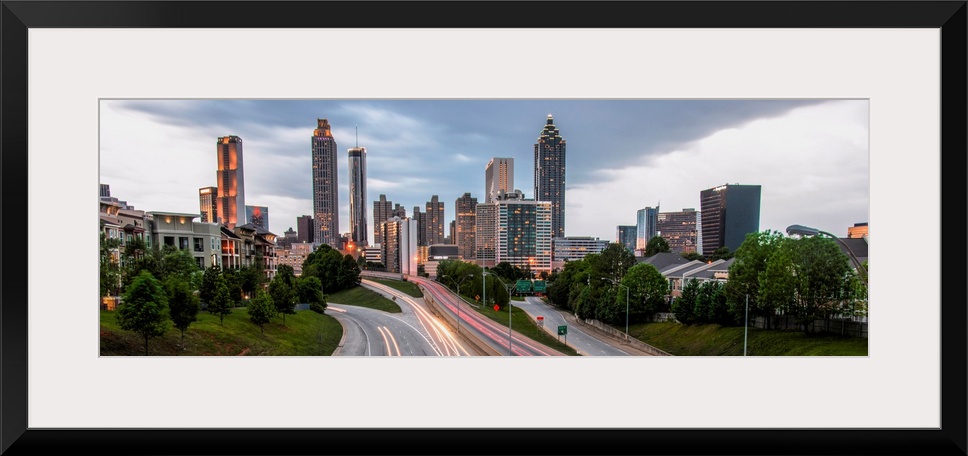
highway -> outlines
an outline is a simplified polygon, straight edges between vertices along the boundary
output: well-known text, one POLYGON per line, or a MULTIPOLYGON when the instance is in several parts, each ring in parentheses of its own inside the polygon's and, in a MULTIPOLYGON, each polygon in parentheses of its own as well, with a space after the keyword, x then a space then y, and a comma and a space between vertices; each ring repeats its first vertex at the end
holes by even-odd
POLYGON ((543 317, 543 329, 550 334, 558 338, 557 331, 558 326, 566 326, 567 335, 560 336, 560 340, 573 348, 582 355, 589 356, 628 356, 632 354, 585 332, 581 326, 568 323, 559 311, 536 297, 526 297, 524 301, 513 301, 513 305, 516 305, 527 313, 535 320, 539 316, 543 317))
POLYGON ((506 325, 501 325, 490 319, 481 315, 474 309, 441 283, 420 277, 408 277, 409 280, 421 286, 425 294, 429 293, 442 310, 453 316, 459 315, 459 330, 469 332, 475 337, 486 344, 499 355, 508 356, 510 351, 510 356, 563 356, 565 354, 539 343, 512 330, 510 335, 506 325))

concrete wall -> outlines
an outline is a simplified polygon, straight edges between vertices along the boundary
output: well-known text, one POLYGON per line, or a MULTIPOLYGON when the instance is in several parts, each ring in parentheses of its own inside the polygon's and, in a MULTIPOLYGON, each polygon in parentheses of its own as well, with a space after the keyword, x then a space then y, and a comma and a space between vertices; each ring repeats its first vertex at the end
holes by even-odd
POLYGON ((600 334, 619 340, 632 346, 638 349, 649 353, 656 356, 672 356, 672 355, 657 348, 633 338, 626 339, 625 333, 601 322, 597 320, 589 319, 583 320, 577 319, 578 323, 582 325, 584 330, 592 330, 600 334))

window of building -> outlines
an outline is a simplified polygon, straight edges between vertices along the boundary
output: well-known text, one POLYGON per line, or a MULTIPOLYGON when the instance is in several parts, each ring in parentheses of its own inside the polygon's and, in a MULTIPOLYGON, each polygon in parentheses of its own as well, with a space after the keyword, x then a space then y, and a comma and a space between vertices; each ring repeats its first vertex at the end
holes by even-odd
POLYGON ((165 236, 164 239, 164 244, 167 245, 174 246, 175 244, 174 237, 170 236, 165 236))
POLYGON ((203 252, 204 250, 204 246, 203 239, 201 238, 193 238, 194 250, 196 252, 203 252))
POLYGON ((189 247, 189 238, 185 237, 179 237, 179 249, 183 250, 187 250, 189 247))

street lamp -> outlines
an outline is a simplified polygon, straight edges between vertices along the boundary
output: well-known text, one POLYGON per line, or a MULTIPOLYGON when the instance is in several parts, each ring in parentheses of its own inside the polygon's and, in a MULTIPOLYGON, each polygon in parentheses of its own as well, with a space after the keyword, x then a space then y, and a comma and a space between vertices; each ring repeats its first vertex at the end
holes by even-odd
POLYGON ((629 287, 625 285, 620 283, 614 279, 603 277, 602 280, 607 280, 620 287, 625 287, 627 293, 626 294, 626 328, 625 333, 626 337, 626 341, 628 341, 629 333, 629 291, 629 287))
POLYGON ((495 276, 501 283, 504 288, 507 289, 508 295, 509 328, 509 337, 508 341, 509 351, 509 356, 513 355, 512 354, 512 317, 511 290, 513 289, 513 285, 509 287, 499 276, 495 275, 495 276))
POLYGON ((868 284, 866 274, 861 274, 863 267, 862 265, 849 246, 842 240, 838 237, 830 233, 813 228, 801 225, 789 225, 786 230, 788 235, 795 234, 809 236, 815 236, 821 234, 825 235, 834 239, 845 247, 856 269, 864 282, 865 288, 868 284))
MULTIPOLYGON (((461 301, 460 294, 460 285, 466 278, 473 277, 473 274, 469 274, 466 276, 461 276, 460 280, 456 282, 456 286, 457 290, 456 291, 458 295, 458 299, 455 303, 457 310, 456 317, 457 332, 459 335, 460 321, 460 299, 461 301)), ((445 276, 453 283, 454 283, 454 279, 449 276, 445 276)))

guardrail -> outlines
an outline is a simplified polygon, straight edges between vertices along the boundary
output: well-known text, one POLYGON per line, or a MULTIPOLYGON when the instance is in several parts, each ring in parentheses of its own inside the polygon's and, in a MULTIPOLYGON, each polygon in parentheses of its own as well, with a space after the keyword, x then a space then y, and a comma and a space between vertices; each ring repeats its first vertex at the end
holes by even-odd
MULTIPOLYGON (((456 316, 442 310, 436 300, 434 295, 430 292, 421 284, 416 284, 424 295, 424 300, 431 308, 434 314, 443 319, 446 323, 452 327, 456 327, 456 316)), ((459 332, 458 336, 469 344, 475 347, 478 351, 486 353, 491 356, 501 356, 502 354, 483 341, 475 334, 468 330, 459 332)))

